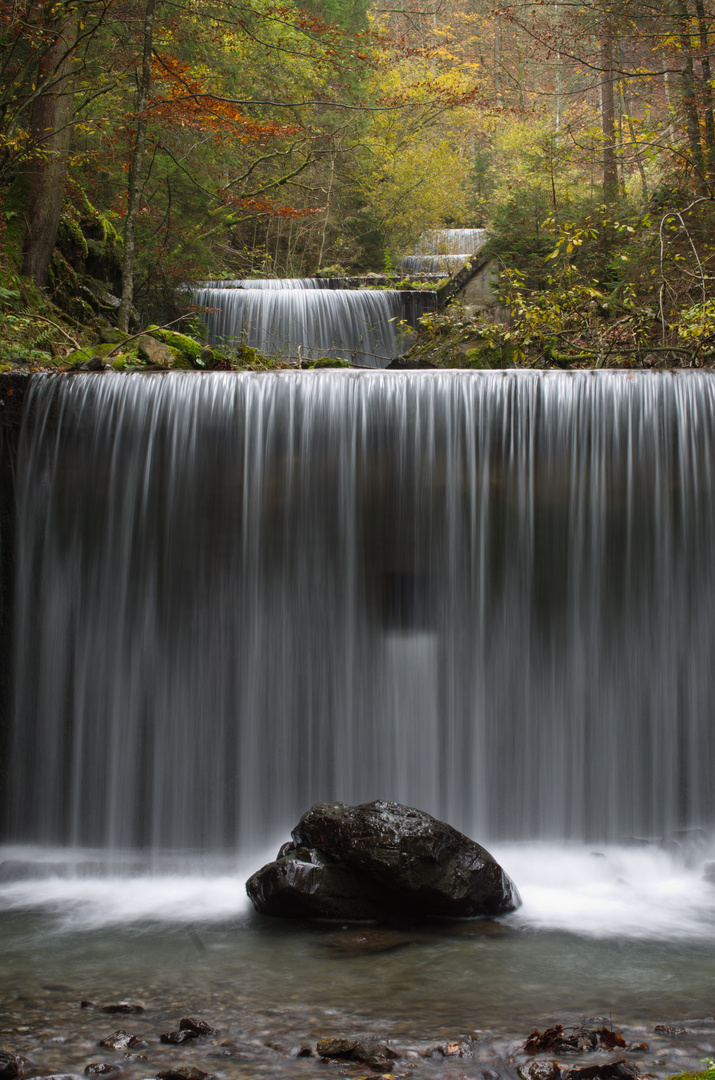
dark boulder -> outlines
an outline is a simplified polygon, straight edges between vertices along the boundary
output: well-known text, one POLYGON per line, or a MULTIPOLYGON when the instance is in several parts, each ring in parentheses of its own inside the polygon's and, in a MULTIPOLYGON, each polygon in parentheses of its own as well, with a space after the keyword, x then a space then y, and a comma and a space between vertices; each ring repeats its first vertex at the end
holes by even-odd
POLYGON ((11 1051, 0 1047, 0 1080, 14 1080, 21 1075, 21 1061, 19 1057, 11 1051))
POLYGON ((262 914, 290 918, 314 918, 364 920, 387 918, 388 910, 375 889, 345 866, 326 858, 320 851, 298 848, 262 868, 247 881, 247 891, 256 909, 262 914))
POLYGON ((460 918, 501 914, 515 909, 521 903, 516 888, 500 866, 484 848, 450 826, 421 811, 395 803, 380 801, 352 807, 342 803, 314 805, 302 818, 292 833, 293 842, 282 846, 277 860, 261 869, 247 881, 247 891, 257 910, 264 914, 291 917, 358 919, 437 917, 460 918))

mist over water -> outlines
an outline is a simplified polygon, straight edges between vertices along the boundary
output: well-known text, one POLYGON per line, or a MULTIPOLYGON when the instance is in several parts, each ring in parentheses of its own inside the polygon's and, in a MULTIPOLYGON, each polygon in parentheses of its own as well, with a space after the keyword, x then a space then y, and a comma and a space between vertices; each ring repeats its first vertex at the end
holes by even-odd
MULTIPOLYGON (((135 853, 111 857, 99 851, 28 847, 0 848, 0 912, 29 911, 48 919, 51 927, 67 932, 147 924, 162 925, 244 923, 251 911, 244 883, 259 866, 275 857, 276 845, 251 859, 223 856, 168 857, 140 860, 135 853)), ((683 860, 656 848, 605 847, 596 852, 587 846, 536 843, 520 845, 497 845, 491 851, 518 884, 524 905, 503 922, 516 930, 562 932, 584 938, 671 942, 712 942, 715 926, 715 886, 703 879, 701 863, 688 867, 683 860)), ((715 855, 712 845, 706 853, 715 855)))

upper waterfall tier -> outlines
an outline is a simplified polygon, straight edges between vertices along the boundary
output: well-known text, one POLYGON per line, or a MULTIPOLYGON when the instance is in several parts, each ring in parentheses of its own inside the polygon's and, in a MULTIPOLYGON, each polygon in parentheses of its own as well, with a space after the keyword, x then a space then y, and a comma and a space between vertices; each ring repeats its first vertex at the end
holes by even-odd
POLYGON ((486 241, 487 233, 486 229, 433 229, 422 234, 416 245, 414 254, 403 257, 401 267, 404 272, 414 274, 451 274, 458 270, 472 255, 476 254, 486 241))
POLYGON ((7 836, 19 840, 162 848, 262 848, 315 801, 389 799, 421 807, 479 838, 641 838, 715 820, 713 703, 715 699, 715 377, 706 373, 655 373, 285 372, 274 374, 75 375, 33 378, 18 460, 14 720, 4 757, 7 836))
POLYGON ((273 281, 244 281, 239 287, 203 288, 193 291, 194 303, 203 310, 208 325, 210 343, 231 346, 245 344, 265 354, 280 356, 293 361, 315 359, 325 356, 343 359, 363 367, 384 367, 407 350, 411 331, 419 315, 436 304, 434 294, 380 290, 353 290, 332 288, 329 279, 288 279, 287 288, 284 279, 273 281))
POLYGON ((254 278, 250 279, 219 279, 202 282, 199 288, 210 289, 223 289, 227 288, 268 290, 301 289, 333 289, 343 287, 344 283, 343 279, 337 278, 273 278, 263 279, 254 278))

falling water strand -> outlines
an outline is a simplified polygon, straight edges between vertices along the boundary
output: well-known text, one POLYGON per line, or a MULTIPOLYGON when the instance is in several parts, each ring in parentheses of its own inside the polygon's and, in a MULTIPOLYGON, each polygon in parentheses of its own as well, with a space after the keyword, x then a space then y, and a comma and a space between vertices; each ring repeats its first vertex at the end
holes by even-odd
POLYGON ((715 379, 708 374, 398 372, 274 374, 36 376, 18 461, 15 712, 8 785, 9 838, 118 847, 256 849, 317 800, 396 799, 431 811, 482 839, 624 839, 713 822, 715 666, 712 601, 715 584, 715 379))

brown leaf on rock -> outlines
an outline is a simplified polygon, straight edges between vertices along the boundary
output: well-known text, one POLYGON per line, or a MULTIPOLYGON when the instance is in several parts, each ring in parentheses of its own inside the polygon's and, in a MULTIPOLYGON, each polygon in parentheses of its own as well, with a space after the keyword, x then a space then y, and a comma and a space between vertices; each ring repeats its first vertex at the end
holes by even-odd
POLYGON ((607 1049, 624 1048, 627 1046, 623 1036, 605 1027, 598 1029, 596 1033, 602 1046, 607 1049))
POLYGON ((562 1035, 564 1030, 562 1025, 556 1025, 555 1027, 545 1030, 542 1035, 536 1028, 527 1039, 523 1048, 525 1052, 533 1054, 552 1050, 557 1039, 562 1035))

